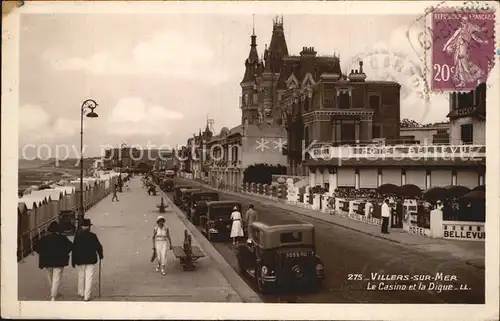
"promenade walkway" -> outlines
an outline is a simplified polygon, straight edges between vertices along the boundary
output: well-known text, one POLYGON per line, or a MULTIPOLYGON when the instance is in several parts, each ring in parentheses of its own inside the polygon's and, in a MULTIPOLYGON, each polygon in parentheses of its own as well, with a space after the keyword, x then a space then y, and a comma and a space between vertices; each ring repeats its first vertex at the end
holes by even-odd
MULTIPOLYGON (((156 206, 160 203, 160 196, 149 196, 140 185, 140 179, 136 177, 131 180, 131 191, 118 194, 119 202, 111 202, 111 194, 87 212, 86 217, 90 218, 93 224, 92 231, 97 234, 104 248, 104 258, 102 265, 101 297, 97 297, 98 293, 98 272, 96 271, 93 290, 94 300, 105 301, 121 301, 210 302, 260 302, 258 297, 237 275, 235 271, 227 271, 227 266, 217 258, 213 259, 216 250, 204 243, 201 249, 206 256, 198 261, 197 270, 190 272, 183 271, 179 263, 169 250, 168 257, 167 275, 161 276, 155 269, 155 264, 150 262, 152 251, 152 230, 159 212, 156 206), (227 276, 231 272, 235 275, 232 279, 227 276)), ((49 289, 45 272, 38 268, 38 255, 30 255, 18 264, 18 300, 47 300, 49 289)), ((169 207, 163 215, 166 219, 166 223, 170 229, 173 245, 182 245, 186 227, 178 213, 169 207)), ((65 270, 61 286, 62 300, 69 301, 81 300, 77 297, 77 270, 69 266, 65 270)), ((193 246, 200 246, 197 235, 193 235, 193 246)))
MULTIPOLYGON (((389 234, 382 234, 379 226, 363 223, 338 215, 332 215, 325 213, 288 204, 283 201, 279 201, 265 197, 256 195, 239 193, 225 190, 220 191, 238 197, 243 197, 255 201, 256 207, 258 203, 272 206, 276 206, 289 211, 343 227, 349 229, 364 233, 379 238, 409 246, 415 249, 430 252, 442 253, 464 261, 469 264, 479 268, 484 268, 485 264, 485 242, 463 241, 436 239, 403 232, 402 229, 391 229, 389 234)), ((202 186, 209 189, 218 190, 208 185, 200 182, 181 178, 181 180, 202 186)))

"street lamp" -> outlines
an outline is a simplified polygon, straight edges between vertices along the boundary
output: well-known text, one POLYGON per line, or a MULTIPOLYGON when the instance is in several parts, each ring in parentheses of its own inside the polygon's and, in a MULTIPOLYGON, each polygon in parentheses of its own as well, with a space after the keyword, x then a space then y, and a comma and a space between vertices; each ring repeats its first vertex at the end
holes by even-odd
POLYGON ((127 145, 126 143, 122 143, 120 146, 120 154, 119 152, 120 158, 119 176, 119 192, 122 192, 122 178, 121 173, 122 175, 123 159, 123 151, 127 145))
POLYGON ((84 204, 83 181, 84 168, 83 161, 84 160, 83 153, 83 125, 84 115, 90 118, 97 118, 98 114, 94 112, 94 111, 98 105, 93 99, 87 99, 82 103, 81 108, 81 129, 80 133, 81 137, 80 146, 80 205, 80 212, 78 218, 78 226, 80 229, 85 213, 84 204))

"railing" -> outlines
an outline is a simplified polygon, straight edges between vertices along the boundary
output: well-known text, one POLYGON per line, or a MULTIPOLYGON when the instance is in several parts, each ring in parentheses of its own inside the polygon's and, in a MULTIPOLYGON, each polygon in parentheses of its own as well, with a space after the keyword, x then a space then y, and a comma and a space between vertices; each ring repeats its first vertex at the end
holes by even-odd
POLYGON ((323 159, 342 158, 350 157, 351 158, 372 158, 376 157, 395 158, 441 158, 446 157, 447 159, 454 158, 470 159, 477 158, 482 158, 486 157, 486 145, 381 145, 376 144, 361 146, 346 146, 338 147, 325 144, 324 147, 311 149, 306 151, 311 158, 315 159, 319 158, 323 159))

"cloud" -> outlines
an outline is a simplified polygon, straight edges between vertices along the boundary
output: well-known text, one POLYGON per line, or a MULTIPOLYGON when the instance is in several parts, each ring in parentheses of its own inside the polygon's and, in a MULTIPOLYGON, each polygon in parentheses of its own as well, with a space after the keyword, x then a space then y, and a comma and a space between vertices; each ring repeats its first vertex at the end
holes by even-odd
POLYGON ((41 106, 33 104, 27 104, 20 107, 19 116, 19 131, 21 139, 27 142, 32 142, 33 140, 44 141, 50 141, 57 137, 67 137, 72 136, 78 133, 80 129, 80 124, 78 120, 73 120, 61 117, 57 117, 53 122, 48 112, 41 106))
POLYGON ((423 26, 415 24, 408 27, 397 28, 391 34, 388 42, 374 44, 355 56, 350 63, 348 70, 359 69, 359 60, 364 62, 363 68, 368 80, 379 80, 394 81, 401 84, 401 118, 408 118, 425 123, 445 120, 448 107, 448 95, 444 93, 432 93, 428 87, 429 74, 432 70, 429 65, 425 66, 426 52, 423 45, 425 38, 423 34, 423 26))
POLYGON ((222 71, 222 66, 218 67, 215 55, 208 45, 203 44, 204 40, 186 37, 171 31, 165 30, 154 35, 147 41, 138 43, 133 49, 128 52, 125 59, 118 54, 105 51, 95 53, 89 57, 62 57, 61 50, 53 50, 42 55, 46 59, 48 59, 53 67, 59 70, 72 71, 84 70, 95 74, 114 75, 161 75, 167 77, 191 80, 198 80, 214 84, 225 82, 229 79, 229 74, 222 71))
MULTIPOLYGON (((66 136, 72 136, 76 134, 80 131, 80 122, 77 120, 72 120, 64 118, 58 118, 54 123, 53 127, 53 131, 55 135, 66 136)), ((85 122, 84 124, 84 130, 85 128, 85 122)))
POLYGON ((32 104, 26 104, 20 108, 19 113, 19 120, 20 132, 28 132, 37 131, 41 128, 48 127, 50 119, 49 114, 41 106, 32 104))
POLYGON ((114 108, 109 116, 108 123, 108 133, 122 136, 145 135, 143 136, 158 135, 168 135, 171 133, 167 130, 173 122, 184 119, 184 114, 157 105, 147 106, 141 98, 135 97, 128 97, 120 100, 114 108))

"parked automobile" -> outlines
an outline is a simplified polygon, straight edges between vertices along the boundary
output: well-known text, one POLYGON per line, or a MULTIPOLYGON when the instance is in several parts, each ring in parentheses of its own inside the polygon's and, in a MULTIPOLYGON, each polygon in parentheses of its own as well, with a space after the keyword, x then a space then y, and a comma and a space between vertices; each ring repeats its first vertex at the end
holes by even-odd
POLYGON ((184 188, 186 189, 181 189, 181 202, 180 207, 183 211, 188 212, 189 210, 189 206, 192 192, 201 192, 201 189, 193 188, 184 188))
POLYGON ((321 285, 324 278, 324 267, 322 261, 316 253, 314 226, 308 223, 293 219, 282 220, 271 217, 263 217, 249 226, 254 239, 249 239, 246 243, 238 244, 237 249, 237 255, 238 265, 241 272, 255 279, 258 289, 262 293, 268 293, 283 289, 289 290, 296 289, 304 289, 312 286, 317 288, 321 285))
POLYGON ((174 182, 172 178, 164 178, 162 181, 161 186, 162 190, 166 192, 171 192, 173 190, 174 186, 174 182))
POLYGON ((189 218, 194 225, 199 225, 199 217, 206 214, 207 207, 206 206, 206 202, 213 201, 219 201, 219 196, 217 192, 195 192, 191 194, 189 210, 187 214, 189 218))
POLYGON ((182 196, 181 189, 191 188, 193 186, 187 185, 176 185, 174 188, 174 204, 178 205, 182 204, 181 203, 182 196))
POLYGON ((202 233, 206 235, 207 239, 211 241, 216 238, 218 239, 229 240, 232 222, 231 219, 231 214, 235 206, 241 209, 241 203, 234 201, 212 201, 206 203, 207 209, 206 214, 200 216, 200 224, 202 233))

